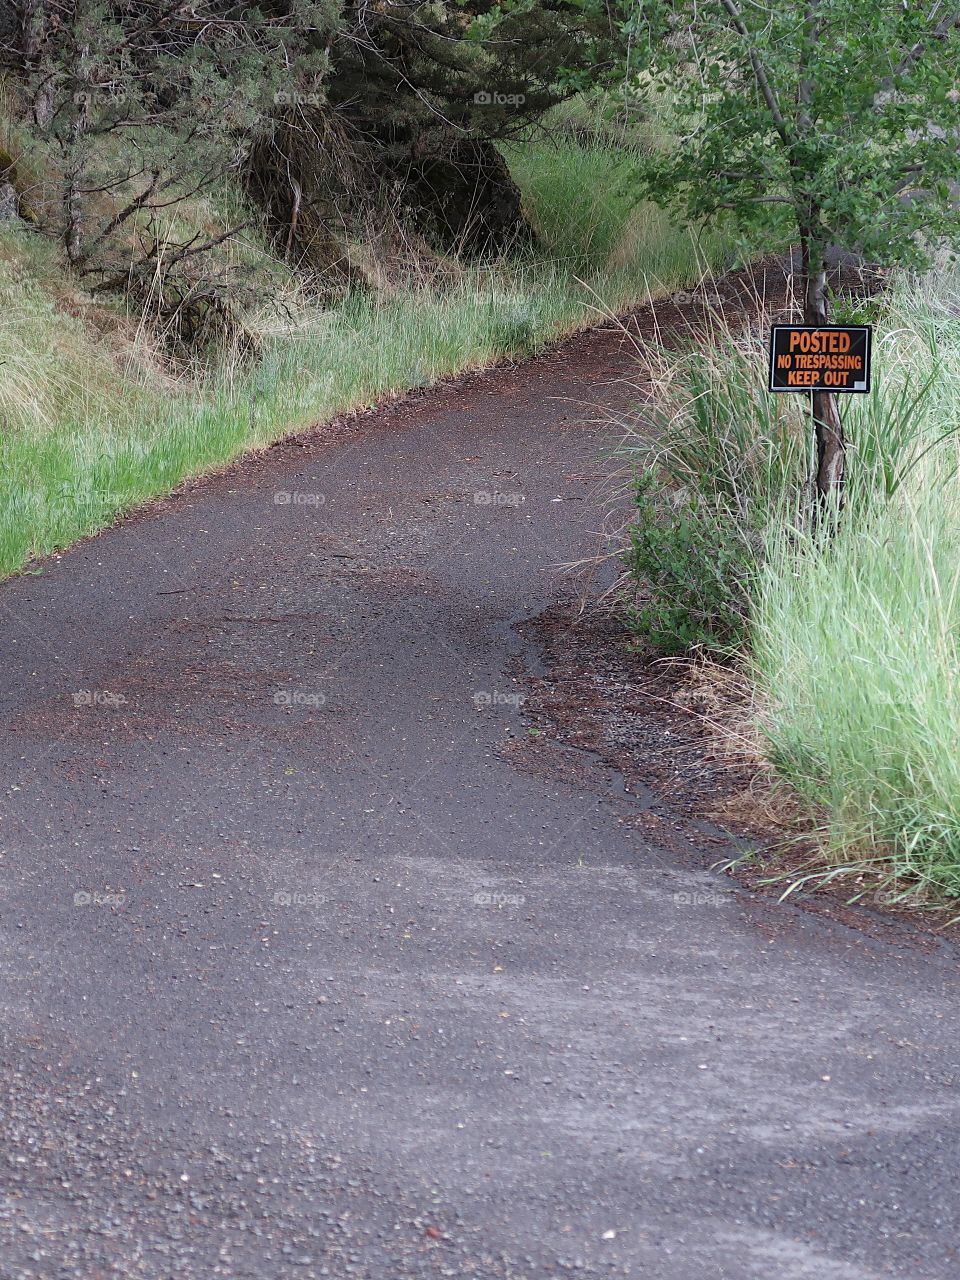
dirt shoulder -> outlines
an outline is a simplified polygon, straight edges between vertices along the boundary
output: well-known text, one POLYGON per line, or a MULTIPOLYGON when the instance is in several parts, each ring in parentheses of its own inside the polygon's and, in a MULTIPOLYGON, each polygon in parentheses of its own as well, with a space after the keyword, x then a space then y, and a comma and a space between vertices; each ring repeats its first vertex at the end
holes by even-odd
POLYGON ((567 746, 588 752, 622 776, 627 791, 648 797, 648 806, 636 821, 664 840, 672 830, 675 853, 694 848, 699 856, 715 850, 714 867, 721 867, 749 891, 776 899, 788 892, 793 903, 878 937, 894 933, 921 946, 960 939, 956 908, 907 909, 891 902, 891 894, 855 873, 833 884, 792 887, 819 865, 814 820, 765 765, 753 717, 753 692, 745 675, 734 668, 698 659, 663 659, 640 652, 612 603, 584 608, 579 600, 550 609, 528 626, 543 652, 545 674, 526 677, 526 710, 537 729, 567 746))

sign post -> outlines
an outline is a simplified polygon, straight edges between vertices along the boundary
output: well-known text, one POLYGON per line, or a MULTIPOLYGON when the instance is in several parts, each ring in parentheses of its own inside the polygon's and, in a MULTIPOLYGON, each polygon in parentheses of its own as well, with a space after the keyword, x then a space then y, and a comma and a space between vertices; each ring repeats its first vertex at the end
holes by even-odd
POLYGON ((845 444, 836 394, 869 393, 871 380, 872 325, 848 325, 775 325, 771 332, 768 388, 772 392, 809 392, 817 450, 814 484, 819 500, 819 510, 829 506, 834 495, 841 503, 844 474, 845 444))

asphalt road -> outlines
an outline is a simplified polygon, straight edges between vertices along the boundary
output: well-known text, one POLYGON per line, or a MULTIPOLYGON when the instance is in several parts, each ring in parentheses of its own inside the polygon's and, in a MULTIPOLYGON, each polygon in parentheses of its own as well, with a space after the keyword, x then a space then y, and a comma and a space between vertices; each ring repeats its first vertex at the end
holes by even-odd
POLYGON ((875 937, 741 890, 708 867, 717 850, 684 856, 650 845, 631 822, 638 800, 597 763, 527 733, 514 676, 540 659, 520 628, 569 589, 558 564, 590 550, 597 517, 591 496, 605 433, 589 405, 625 401, 631 349, 612 330, 579 340, 524 367, 472 378, 264 455, 196 485, 0 590, 3 795, 0 918, 0 1275, 11 1280, 333 1277, 650 1278, 657 1280, 955 1280, 960 1232, 957 955, 947 944, 919 946, 901 932, 875 937))

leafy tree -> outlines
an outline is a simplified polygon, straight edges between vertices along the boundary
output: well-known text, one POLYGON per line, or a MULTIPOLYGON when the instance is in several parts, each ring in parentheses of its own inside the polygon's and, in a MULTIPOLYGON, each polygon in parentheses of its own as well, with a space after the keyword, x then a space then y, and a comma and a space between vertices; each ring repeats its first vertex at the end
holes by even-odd
MULTIPOLYGON (((804 322, 816 326, 831 319, 825 256, 830 245, 856 251, 875 264, 924 267, 936 241, 960 242, 960 114, 957 95, 960 60, 960 7, 945 0, 789 0, 764 4, 743 0, 624 0, 624 30, 631 48, 628 85, 643 71, 675 119, 677 148, 650 156, 641 176, 647 196, 678 208, 692 221, 727 215, 739 226, 798 238, 802 254, 804 322)), ((835 395, 814 393, 818 491, 825 498, 843 483, 844 442, 835 395)))

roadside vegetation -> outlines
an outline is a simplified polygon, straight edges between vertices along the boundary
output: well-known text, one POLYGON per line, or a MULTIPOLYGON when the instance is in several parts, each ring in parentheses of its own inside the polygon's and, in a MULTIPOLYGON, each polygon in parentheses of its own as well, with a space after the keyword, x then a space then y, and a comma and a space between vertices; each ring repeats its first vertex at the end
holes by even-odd
POLYGON ((960 346, 960 271, 950 266, 920 281, 901 278, 883 311, 877 355, 877 389, 869 401, 856 398, 845 418, 851 444, 850 492, 845 514, 829 543, 781 524, 772 524, 766 533, 765 561, 753 587, 751 668, 762 700, 762 725, 770 760, 822 822, 827 863, 887 874, 906 888, 960 897, 960 346))
MULTIPOLYGON (((171 344, 153 298, 92 294, 75 272, 65 271, 61 247, 22 218, 0 224, 0 414, 3 458, 0 473, 0 574, 7 574, 108 524, 126 509, 174 488, 183 478, 223 464, 245 450, 465 369, 531 354, 564 334, 597 321, 598 310, 621 311, 659 292, 686 286, 735 260, 730 238, 687 231, 654 205, 638 201, 629 184, 631 158, 645 135, 611 138, 605 115, 579 100, 544 122, 534 135, 502 145, 535 241, 478 259, 450 248, 441 254, 410 238, 402 263, 373 239, 351 247, 365 271, 326 293, 289 265, 270 243, 265 224, 256 222, 217 250, 224 260, 270 281, 270 289, 233 314, 238 323, 206 349, 171 344)), ((227 224, 238 196, 226 182, 221 189, 183 203, 176 213, 181 224, 205 227, 208 237, 227 224)), ((9 120, 0 144, 25 153, 17 170, 40 185, 38 154, 9 120)))
POLYGON ((818 853, 789 882, 845 877, 852 886, 883 886, 909 903, 960 896, 960 455, 960 268, 947 260, 923 277, 900 274, 884 297, 840 312, 846 319, 876 321, 875 390, 869 397, 847 396, 842 410, 849 469, 842 517, 827 531, 811 520, 812 449, 807 398, 767 395, 759 373, 766 359, 766 325, 724 334, 707 359, 662 352, 654 367, 663 419, 653 446, 633 443, 627 449, 636 478, 636 503, 626 560, 634 586, 626 617, 642 644, 671 654, 697 652, 725 665, 735 664, 752 683, 756 748, 806 816, 803 827, 819 832, 818 853))
POLYGON ((958 14, 882 0, 749 7, 730 0, 635 5, 633 64, 642 66, 653 98, 665 91, 675 146, 657 149, 640 165, 641 191, 689 219, 727 220, 767 238, 785 232, 799 247, 792 320, 816 327, 833 322, 877 320, 874 390, 868 397, 839 396, 826 386, 803 396, 773 397, 764 390, 766 328, 727 333, 718 320, 713 352, 661 357, 659 444, 636 459, 635 512, 624 555, 636 592, 627 607, 628 622, 647 644, 668 653, 707 652, 738 666, 753 680, 761 752, 822 835, 814 876, 859 875, 864 884, 887 880, 908 897, 960 894, 960 768, 957 675, 960 385, 957 270, 948 251, 960 248, 957 58, 960 50, 958 14), (892 273, 889 293, 864 304, 831 295, 827 265, 830 248, 892 273))

